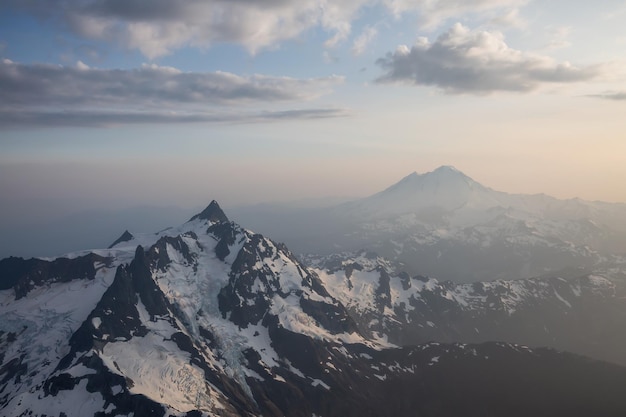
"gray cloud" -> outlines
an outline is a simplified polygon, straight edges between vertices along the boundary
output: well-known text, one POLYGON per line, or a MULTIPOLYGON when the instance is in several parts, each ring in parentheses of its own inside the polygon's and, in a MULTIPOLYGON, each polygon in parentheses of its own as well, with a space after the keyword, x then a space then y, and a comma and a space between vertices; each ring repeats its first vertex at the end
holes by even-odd
POLYGON ((4 110, 0 110, 0 129, 38 128, 61 127, 106 127, 123 125, 142 124, 206 123, 257 123, 287 120, 307 120, 328 118, 345 117, 349 115, 348 111, 341 109, 312 108, 306 109, 283 111, 275 111, 221 112, 192 113, 176 112, 161 112, 157 111, 145 112, 121 112, 101 110, 86 111, 75 109, 64 111, 37 111, 29 110, 16 112, 4 110))
MULTIPOLYGON (((238 120, 268 120, 285 118, 285 112, 268 110, 267 115, 245 109, 246 105, 263 105, 266 109, 274 103, 307 101, 330 91, 333 86, 344 80, 337 76, 315 79, 297 79, 285 77, 271 77, 259 75, 244 77, 225 72, 196 73, 180 71, 174 68, 148 65, 132 70, 103 70, 90 68, 80 62, 74 67, 43 64, 25 65, 5 60, 0 63, 0 126, 60 125, 88 125, 157 122, 204 122, 238 120), (229 115, 228 111, 236 107, 238 116, 229 115)), ((293 118, 333 116, 339 115, 336 110, 323 111, 319 109, 291 113, 293 118)))
POLYGON ((599 98, 611 100, 620 101, 626 100, 626 91, 615 91, 611 92, 606 92, 601 94, 591 95, 589 97, 599 98))
POLYGON ((495 10, 504 12, 525 4, 527 0, 336 0, 331 2, 322 0, 151 0, 148 8, 145 0, 4 0, 0 6, 16 8, 62 25, 81 37, 118 43, 127 49, 136 49, 151 59, 165 55, 181 47, 208 47, 217 42, 224 42, 241 44, 253 52, 293 39, 312 28, 320 28, 328 34, 327 46, 332 46, 347 39, 351 33, 353 21, 359 17, 364 9, 379 5, 390 14, 398 16, 408 12, 417 13, 422 28, 434 27, 447 19, 469 13, 476 15, 495 10))
POLYGON ((578 68, 567 62, 558 62, 547 56, 528 53, 510 48, 505 42, 501 32, 472 31, 460 24, 456 24, 432 43, 423 37, 410 48, 403 45, 376 62, 386 72, 375 81, 382 83, 392 83, 396 82, 439 87, 448 93, 463 93, 486 94, 498 91, 527 92, 537 89, 546 83, 570 83, 588 80, 601 76, 603 71, 601 66, 578 68))
POLYGON ((254 102, 261 101, 266 102, 311 99, 328 92, 332 86, 342 81, 341 77, 333 77, 303 80, 286 77, 271 77, 258 75, 245 77, 226 72, 183 72, 174 68, 151 65, 145 65, 138 69, 128 70, 92 69, 79 62, 76 67, 70 67, 44 64, 26 65, 4 60, 0 64, 0 102, 9 106, 32 105, 76 105, 91 104, 126 105, 157 106, 195 103, 203 105, 254 102))

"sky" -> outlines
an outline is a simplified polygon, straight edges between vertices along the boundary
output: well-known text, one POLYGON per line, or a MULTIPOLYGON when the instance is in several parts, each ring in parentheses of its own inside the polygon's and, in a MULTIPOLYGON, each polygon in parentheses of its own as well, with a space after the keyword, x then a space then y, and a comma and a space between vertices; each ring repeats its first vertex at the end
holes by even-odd
POLYGON ((112 210, 140 206, 202 207, 215 198, 224 206, 325 197, 358 197, 375 193, 413 172, 426 172, 450 164, 484 185, 501 191, 550 194, 557 197, 626 202, 626 1, 436 0, 5 0, 0 3, 0 194, 1 225, 33 224, 76 212, 98 208, 112 210))

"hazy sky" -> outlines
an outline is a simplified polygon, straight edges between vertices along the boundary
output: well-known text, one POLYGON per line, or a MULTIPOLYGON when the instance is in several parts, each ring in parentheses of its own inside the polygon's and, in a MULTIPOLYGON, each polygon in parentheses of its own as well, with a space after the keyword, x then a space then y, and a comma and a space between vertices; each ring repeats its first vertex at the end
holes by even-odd
POLYGON ((204 0, 2 0, 0 10, 0 210, 15 223, 93 207, 120 208, 141 204, 189 207, 204 205, 214 198, 226 205, 327 196, 365 196, 384 188, 413 171, 423 172, 451 164, 476 180, 497 190, 626 202, 626 1, 527 0, 204 0))

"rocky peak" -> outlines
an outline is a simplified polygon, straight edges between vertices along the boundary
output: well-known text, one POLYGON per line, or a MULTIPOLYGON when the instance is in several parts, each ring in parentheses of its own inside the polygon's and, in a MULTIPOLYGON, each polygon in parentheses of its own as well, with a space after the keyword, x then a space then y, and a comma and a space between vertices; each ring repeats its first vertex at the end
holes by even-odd
POLYGON ((193 221, 198 219, 202 220, 206 220, 215 223, 224 223, 229 222, 228 218, 222 210, 217 201, 213 200, 202 212, 193 216, 189 221, 193 221))
POLYGON ((110 249, 116 246, 117 244, 130 241, 134 239, 134 236, 127 230, 125 230, 123 234, 111 244, 108 248, 110 249))

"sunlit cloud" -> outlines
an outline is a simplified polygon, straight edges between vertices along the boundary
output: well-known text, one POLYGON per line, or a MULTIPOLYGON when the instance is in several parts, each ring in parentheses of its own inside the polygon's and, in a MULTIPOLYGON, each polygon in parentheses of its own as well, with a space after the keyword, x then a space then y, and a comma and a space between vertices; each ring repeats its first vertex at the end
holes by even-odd
POLYGON ((345 39, 351 31, 351 22, 357 12, 368 0, 347 0, 336 2, 313 0, 272 0, 260 2, 247 0, 152 0, 148 8, 143 0, 66 0, 62 2, 51 2, 47 0, 34 0, 26 2, 8 0, 16 7, 48 20, 61 22, 74 33, 85 38, 115 42, 129 49, 136 49, 150 59, 166 55, 179 48, 188 46, 205 48, 217 43, 232 43, 241 44, 253 53, 296 37, 313 27, 321 27, 329 34, 327 42, 330 46, 345 39))
MULTIPOLYGON (((275 47, 285 41, 297 38, 307 31, 316 28, 322 29, 326 34, 325 47, 333 47, 347 40, 352 33, 352 26, 366 8, 379 6, 391 16, 398 17, 406 13, 417 14, 421 29, 433 29, 447 19, 459 17, 467 13, 477 15, 492 11, 507 12, 526 4, 528 0, 473 0, 469 1, 449 0, 276 0, 263 1, 239 0, 152 0, 148 8, 144 0, 65 0, 57 3, 46 0, 5 0, 4 5, 22 10, 68 29, 82 38, 116 43, 127 49, 138 50, 149 59, 156 59, 184 47, 208 48, 217 43, 230 43, 242 45, 254 54, 263 49, 275 47)), ((361 34, 354 41, 356 55, 372 37, 372 30, 361 34)))
POLYGON ((473 31, 460 24, 456 24, 450 29, 441 35, 433 42, 421 37, 412 47, 402 45, 376 62, 386 72, 376 80, 380 83, 401 83, 437 87, 448 93, 462 93, 485 94, 499 91, 528 92, 547 84, 582 82, 603 76, 603 66, 576 67, 568 62, 558 62, 548 56, 525 52, 508 47, 501 32, 473 31))

